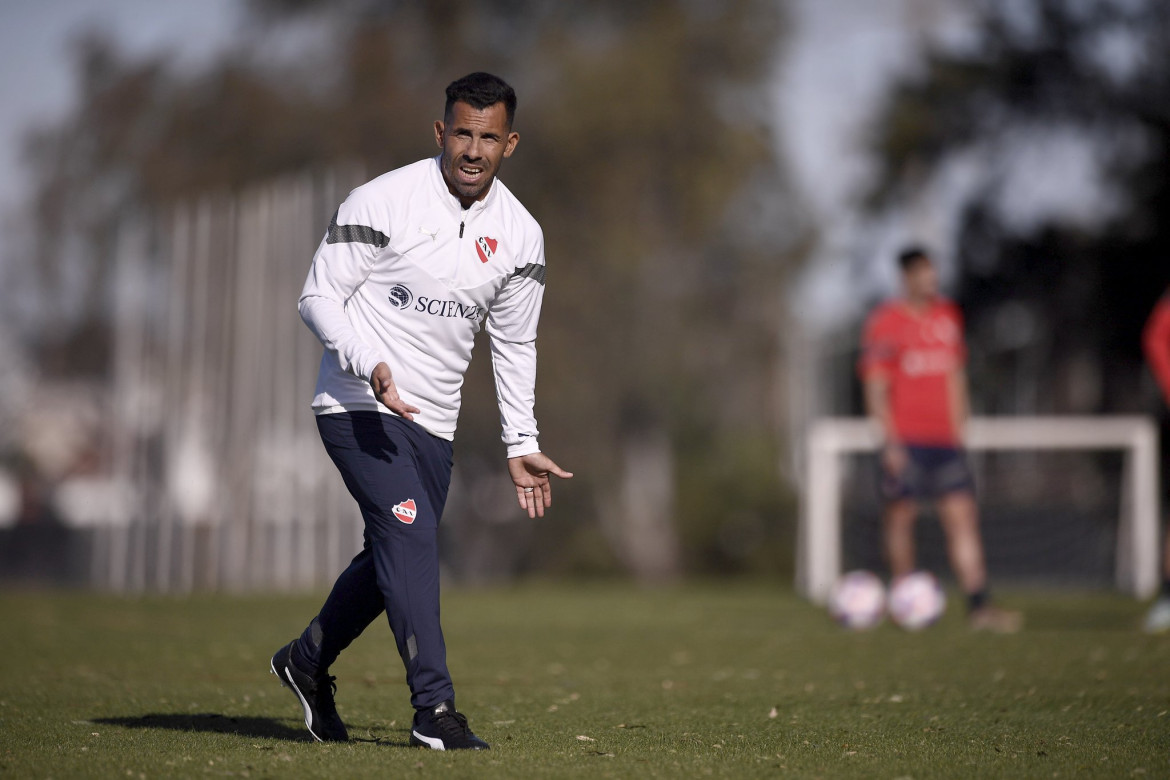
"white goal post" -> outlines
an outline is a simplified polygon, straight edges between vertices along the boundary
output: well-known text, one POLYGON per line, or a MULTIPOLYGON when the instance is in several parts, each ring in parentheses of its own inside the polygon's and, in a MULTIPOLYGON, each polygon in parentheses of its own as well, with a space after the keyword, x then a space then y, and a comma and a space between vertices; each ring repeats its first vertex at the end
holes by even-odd
MULTIPOLYGON (((1140 598, 1151 596, 1158 586, 1160 557, 1159 528, 1158 430, 1152 419, 1142 416, 1024 416, 1016 417, 974 417, 967 423, 966 446, 968 450, 1122 450, 1125 456, 1115 569, 1117 588, 1140 598)), ((801 593, 817 603, 823 603, 841 572, 842 455, 875 451, 880 442, 880 432, 868 418, 823 418, 813 422, 808 435, 797 544, 796 586, 801 593)))

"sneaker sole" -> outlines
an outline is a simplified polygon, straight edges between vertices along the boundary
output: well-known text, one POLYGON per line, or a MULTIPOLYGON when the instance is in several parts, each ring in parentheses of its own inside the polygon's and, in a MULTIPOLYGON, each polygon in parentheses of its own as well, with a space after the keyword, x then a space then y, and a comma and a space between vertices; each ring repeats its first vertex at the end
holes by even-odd
POLYGON ((276 675, 283 686, 292 690, 297 697, 304 711, 305 725, 311 736, 318 742, 326 742, 314 732, 312 722, 312 714, 310 706, 305 698, 292 680, 290 673, 286 667, 283 674, 277 670, 273 658, 270 662, 270 669, 272 674, 276 675))
POLYGON ((416 746, 421 747, 427 747, 434 750, 445 751, 446 749, 442 739, 427 737, 412 729, 411 738, 411 743, 416 746))

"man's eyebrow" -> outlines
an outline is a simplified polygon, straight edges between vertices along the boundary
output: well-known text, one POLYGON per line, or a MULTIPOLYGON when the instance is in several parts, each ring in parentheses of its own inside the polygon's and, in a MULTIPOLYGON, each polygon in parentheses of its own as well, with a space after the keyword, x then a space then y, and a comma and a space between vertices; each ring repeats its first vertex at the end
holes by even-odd
MULTIPOLYGON (((473 132, 473 128, 466 126, 455 126, 449 129, 452 134, 469 133, 473 132)), ((503 137, 502 134, 490 130, 480 133, 484 137, 493 138, 497 139, 503 137)))

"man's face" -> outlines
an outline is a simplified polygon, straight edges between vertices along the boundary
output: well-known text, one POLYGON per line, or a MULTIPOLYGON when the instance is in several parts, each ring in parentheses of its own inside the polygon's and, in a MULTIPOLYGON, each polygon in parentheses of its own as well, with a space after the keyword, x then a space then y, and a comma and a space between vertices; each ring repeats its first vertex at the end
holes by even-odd
POLYGON ((505 105, 501 101, 481 110, 462 102, 455 102, 445 121, 436 121, 434 126, 436 142, 442 151, 440 162, 441 171, 449 189, 465 207, 486 196, 504 158, 511 156, 519 140, 519 134, 509 130, 505 105))
POLYGON ((925 258, 917 260, 904 271, 903 279, 907 296, 914 300, 926 300, 936 297, 938 293, 938 275, 932 260, 925 258))

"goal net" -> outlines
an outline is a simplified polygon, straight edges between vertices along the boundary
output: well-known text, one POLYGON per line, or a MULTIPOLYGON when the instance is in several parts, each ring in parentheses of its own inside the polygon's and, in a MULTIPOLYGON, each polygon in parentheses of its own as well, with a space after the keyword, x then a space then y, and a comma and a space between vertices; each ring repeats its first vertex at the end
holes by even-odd
MULTIPOLYGON (((994 582, 1114 587, 1137 597, 1149 597, 1157 587, 1160 561, 1159 529, 1158 432, 1153 420, 1138 416, 1104 417, 976 417, 968 423, 966 444, 975 476, 989 573, 994 582)), ((875 425, 863 418, 826 418, 814 421, 807 435, 797 547, 797 588, 810 599, 822 603, 841 572, 856 568, 884 571, 881 542, 881 505, 877 495, 877 448, 881 439, 875 425)), ((916 531, 919 566, 949 577, 943 534, 925 503, 916 531)))

